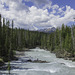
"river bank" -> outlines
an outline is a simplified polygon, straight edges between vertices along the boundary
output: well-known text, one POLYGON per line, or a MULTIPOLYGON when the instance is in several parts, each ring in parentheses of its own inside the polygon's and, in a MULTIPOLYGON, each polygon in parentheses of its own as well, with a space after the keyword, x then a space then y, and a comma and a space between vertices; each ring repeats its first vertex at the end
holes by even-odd
POLYGON ((51 52, 55 54, 57 58, 62 58, 66 60, 70 60, 74 62, 75 62, 75 56, 73 54, 66 51, 63 51, 63 52, 59 50, 57 51, 53 51, 51 52))
POLYGON ((46 48, 41 48, 40 46, 40 49, 44 49, 48 51, 50 51, 50 52, 55 54, 57 58, 62 58, 66 60, 72 60, 70 61, 75 62, 75 53, 71 53, 64 50, 56 49, 52 51, 51 50, 46 48))
MULTIPOLYGON (((19 57, 23 55, 25 51, 29 51, 29 49, 27 48, 23 48, 22 50, 18 50, 14 51, 14 55, 10 60, 10 61, 17 60, 18 60, 19 57)), ((4 58, 0 58, 0 66, 1 68, 4 64, 5 66, 5 63, 9 61, 7 57, 6 58, 2 59, 4 58)))

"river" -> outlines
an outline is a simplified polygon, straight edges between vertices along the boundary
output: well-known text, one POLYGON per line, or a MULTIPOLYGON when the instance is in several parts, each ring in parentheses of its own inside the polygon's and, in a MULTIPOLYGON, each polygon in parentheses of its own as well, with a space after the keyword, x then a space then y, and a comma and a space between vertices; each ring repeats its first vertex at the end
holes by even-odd
MULTIPOLYGON (((75 62, 73 62, 70 60, 65 60, 61 58, 60 60, 60 58, 56 58, 55 54, 49 52, 49 51, 42 49, 41 49, 37 47, 38 48, 32 49, 29 50, 31 51, 26 51, 25 50, 24 55, 20 56, 19 59, 20 60, 14 61, 13 61, 10 63, 11 67, 12 67, 10 71, 12 73, 10 75, 70 75, 75 75, 75 62), (26 60, 32 60, 32 61, 36 60, 47 61, 43 63, 37 62, 29 62, 26 60)), ((0 70, 0 75, 8 75, 10 74, 8 74, 8 70, 0 70)), ((6 65, 8 64, 7 62, 6 65)))

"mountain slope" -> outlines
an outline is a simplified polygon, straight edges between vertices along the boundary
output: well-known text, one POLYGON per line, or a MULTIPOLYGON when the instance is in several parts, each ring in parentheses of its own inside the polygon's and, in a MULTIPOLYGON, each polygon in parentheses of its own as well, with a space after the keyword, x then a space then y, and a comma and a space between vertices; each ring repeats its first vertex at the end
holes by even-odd
POLYGON ((56 29, 57 28, 53 27, 51 28, 47 28, 38 30, 38 31, 48 33, 54 32, 56 29))

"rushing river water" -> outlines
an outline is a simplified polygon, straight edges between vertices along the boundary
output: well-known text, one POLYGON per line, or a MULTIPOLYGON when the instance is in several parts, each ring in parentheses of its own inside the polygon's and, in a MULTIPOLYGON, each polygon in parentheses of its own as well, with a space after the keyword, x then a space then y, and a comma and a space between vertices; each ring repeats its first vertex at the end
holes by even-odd
MULTIPOLYGON (((56 58, 55 54, 53 54, 48 51, 43 49, 36 48, 34 49, 30 49, 30 51, 28 51, 24 52, 25 55, 19 57, 19 60, 15 61, 13 61, 10 63, 12 67, 10 71, 12 73, 9 75, 75 75, 75 62, 69 61, 71 60, 66 60, 58 58, 56 58), (34 62, 28 62, 25 60, 29 60, 30 58, 32 61, 37 60, 37 59, 42 61, 47 61, 47 63, 45 62, 44 63, 36 62, 38 63, 34 62)), ((8 71, 4 70, 0 70, 0 75, 8 75, 8 71)))

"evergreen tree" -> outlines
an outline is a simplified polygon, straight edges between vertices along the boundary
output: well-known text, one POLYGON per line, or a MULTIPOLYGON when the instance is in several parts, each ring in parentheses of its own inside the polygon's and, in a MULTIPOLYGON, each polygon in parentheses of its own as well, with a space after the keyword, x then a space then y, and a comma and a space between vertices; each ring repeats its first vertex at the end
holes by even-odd
POLYGON ((0 15, 0 57, 2 54, 2 26, 1 17, 1 13, 0 15))

